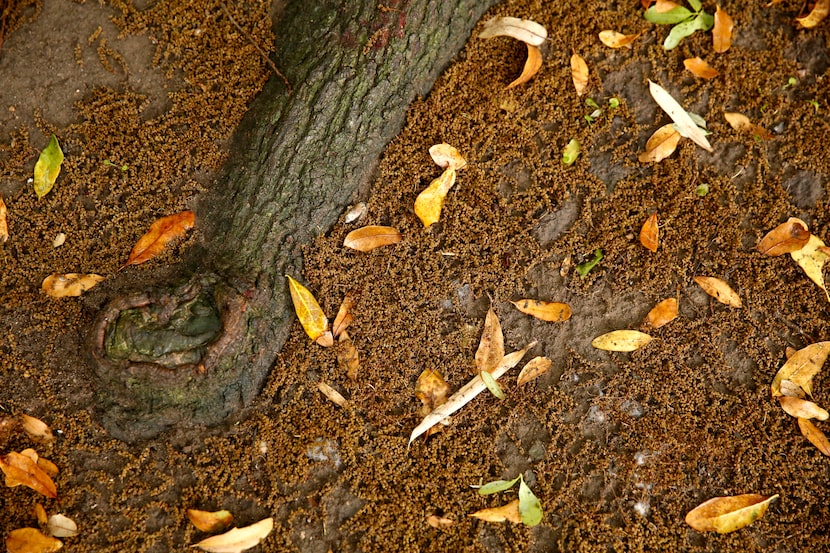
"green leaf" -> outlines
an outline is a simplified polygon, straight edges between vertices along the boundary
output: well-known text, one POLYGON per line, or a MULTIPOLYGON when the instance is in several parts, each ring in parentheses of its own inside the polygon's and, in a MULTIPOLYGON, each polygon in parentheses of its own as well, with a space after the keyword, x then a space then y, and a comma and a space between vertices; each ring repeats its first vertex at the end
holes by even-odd
POLYGON ((685 7, 679 6, 669 11, 661 13, 656 12, 655 6, 651 6, 645 13, 644 16, 647 21, 657 24, 664 24, 673 25, 691 18, 694 14, 685 7))
POLYGON ((539 500, 525 483, 522 478, 520 479, 519 498, 519 512, 521 517, 522 523, 529 527, 535 526, 539 524, 543 517, 543 510, 539 500))
POLYGON ((603 252, 599 249, 594 250, 594 257, 590 260, 580 264, 575 267, 576 272, 579 276, 584 278, 599 262, 603 257, 603 252))
POLYGON ((692 19, 684 21, 674 26, 665 40, 663 45, 665 50, 670 50, 676 47, 685 38, 691 35, 698 30, 707 31, 714 25, 714 18, 710 15, 705 13, 701 13, 692 19))
POLYGON ((514 486, 516 482, 520 480, 521 475, 512 480, 499 480, 490 482, 479 487, 478 493, 483 496, 494 494, 507 490, 514 486))
POLYGON ((580 142, 576 139, 571 139, 563 151, 562 162, 564 165, 569 166, 573 164, 576 160, 579 155, 580 151, 580 142))
POLYGON ((689 5, 692 7, 695 12, 700 12, 702 8, 702 3, 698 0, 688 0, 689 5))
POLYGON ((53 133, 46 148, 42 151, 34 168, 34 179, 33 186, 38 198, 45 196, 52 189, 59 174, 64 156, 57 139, 53 133))
POLYGON ((586 98, 585 102, 587 106, 592 108, 599 109, 599 106, 596 101, 591 98, 586 98))
POLYGON ((499 399, 504 399, 505 395, 503 391, 491 373, 483 369, 479 374, 483 382, 490 392, 499 399))

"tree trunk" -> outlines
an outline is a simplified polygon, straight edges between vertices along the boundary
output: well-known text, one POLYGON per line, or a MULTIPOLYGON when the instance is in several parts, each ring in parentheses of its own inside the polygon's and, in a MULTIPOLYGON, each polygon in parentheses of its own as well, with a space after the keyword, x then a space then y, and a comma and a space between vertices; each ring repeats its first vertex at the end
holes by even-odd
POLYGON ((426 94, 442 69, 465 42, 474 24, 494 0, 391 0, 385 5, 373 0, 311 2, 292 0, 276 24, 276 58, 294 89, 290 94, 281 79, 271 78, 240 124, 226 169, 198 211, 198 220, 204 225, 208 243, 190 276, 174 287, 116 298, 99 315, 92 332, 92 356, 100 382, 99 393, 103 424, 113 436, 129 441, 151 437, 173 425, 185 423, 215 424, 254 399, 287 336, 294 317, 283 274, 302 275, 301 247, 329 228, 371 178, 382 149, 401 128, 407 106, 418 95, 426 94))

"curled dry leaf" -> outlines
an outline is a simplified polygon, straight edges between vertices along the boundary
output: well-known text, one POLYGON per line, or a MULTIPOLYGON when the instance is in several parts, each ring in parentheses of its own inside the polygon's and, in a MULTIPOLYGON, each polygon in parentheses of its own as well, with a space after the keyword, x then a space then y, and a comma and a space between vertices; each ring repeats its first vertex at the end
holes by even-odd
POLYGON ((649 250, 656 253, 659 246, 659 237, 658 218, 656 213, 654 213, 645 221, 641 228, 639 235, 640 243, 649 250))
POLYGON ((211 512, 194 509, 187 509, 186 513, 188 518, 193 525, 202 532, 213 533, 224 531, 233 524, 233 516, 231 512, 227 510, 222 510, 211 512))
POLYGON ((28 415, 24 413, 20 413, 20 419, 22 428, 27 435, 33 440, 39 443, 43 443, 47 444, 54 441, 54 436, 48 425, 39 419, 28 415))
POLYGON ((469 515, 487 522, 501 522, 508 521, 517 524, 522 523, 522 518, 519 512, 519 500, 515 499, 507 504, 499 507, 483 509, 469 515))
POLYGON ((676 125, 676 129, 681 135, 690 139, 701 147, 711 152, 712 148, 707 139, 704 130, 699 127, 685 109, 663 88, 657 84, 649 80, 649 87, 650 93, 657 104, 666 112, 676 125))
POLYGON ((393 227, 372 225, 353 230, 346 235, 343 245, 348 248, 364 252, 369 252, 380 247, 400 243, 402 236, 399 231, 393 227))
POLYGON ((432 181, 430 185, 419 194, 415 201, 414 210, 416 214, 424 225, 427 228, 439 220, 444 201, 447 194, 454 184, 456 179, 456 170, 448 167, 441 176, 432 181))
POLYGON ((7 209, 5 203, 0 195, 0 244, 5 243, 9 237, 7 219, 7 209))
POLYGON ((38 530, 33 528, 23 528, 12 530, 6 538, 6 547, 8 553, 52 553, 61 549, 63 544, 60 540, 45 535, 38 530))
POLYGON ((48 295, 55 298, 68 297, 76 297, 81 295, 105 279, 105 277, 95 274, 69 273, 67 274, 53 274, 45 278, 42 284, 42 290, 48 295))
POLYGON ((668 124, 661 127, 654 132, 647 142, 645 151, 638 155, 638 160, 643 163, 654 162, 658 162, 670 156, 676 149, 679 142, 682 137, 675 129, 674 124, 668 124))
POLYGON ((734 24, 732 18, 718 5, 714 16, 713 37, 713 48, 716 53, 722 53, 727 51, 731 46, 732 36, 734 24))
POLYGON ((545 41, 547 37, 547 32, 545 27, 533 21, 529 20, 512 17, 494 17, 486 22, 482 30, 479 34, 479 38, 487 39, 499 36, 508 36, 534 46, 541 46, 545 41))
POLYGON ((299 320, 308 336, 325 347, 333 345, 333 338, 329 329, 329 322, 314 296, 310 291, 297 281, 288 275, 285 275, 288 280, 290 293, 295 310, 299 320))
POLYGON ((486 315, 484 326, 479 346, 476 352, 475 357, 476 372, 479 373, 483 371, 491 372, 502 360, 504 356, 504 339, 502 329, 498 318, 491 306, 486 315))
POLYGON ((350 325, 353 320, 353 316, 351 314, 351 310, 354 304, 354 299, 350 296, 346 294, 339 308, 332 327, 333 337, 338 337, 350 325))
POLYGON ((698 276, 693 279, 706 293, 720 302, 731 307, 742 308, 742 301, 736 292, 723 280, 715 277, 703 276, 698 276))
POLYGON ((802 28, 812 28, 816 26, 827 17, 828 13, 830 13, 830 0, 817 0, 810 13, 802 17, 796 18, 796 21, 800 24, 802 28))
POLYGON ((771 392, 774 397, 782 396, 782 382, 788 380, 799 386, 808 394, 812 396, 812 378, 820 371, 830 352, 830 340, 809 345, 797 351, 788 358, 776 375, 771 385, 771 392))
POLYGON ((774 135, 762 127, 751 122, 748 117, 740 113, 732 112, 724 112, 724 117, 733 129, 738 130, 736 131, 747 133, 759 139, 768 140, 774 138, 774 135))
POLYGON ((799 427, 804 437, 808 439, 823 455, 830 456, 830 442, 824 433, 819 429, 809 419, 803 418, 798 418, 799 427))
POLYGON ((592 346, 598 349, 606 351, 623 352, 632 352, 648 344, 653 339, 650 335, 634 330, 617 330, 602 335, 596 338, 592 342, 592 346))
POLYGON ((151 224, 150 228, 137 242, 131 252, 127 261, 122 268, 131 265, 141 264, 153 258, 163 251, 167 244, 174 239, 182 236, 195 225, 195 214, 191 211, 185 211, 180 213, 162 217, 151 224))
POLYGON ((455 521, 451 519, 433 514, 427 517, 426 521, 428 525, 434 528, 438 529, 448 527, 455 523, 455 521))
POLYGON ((249 526, 241 528, 235 528, 225 533, 205 539, 191 547, 198 547, 210 553, 239 553, 257 545, 273 530, 273 519, 269 517, 249 526))
POLYGON ((526 44, 528 53, 522 72, 519 77, 510 83, 506 88, 507 90, 528 82, 540 70, 542 63, 542 55, 540 49, 534 45, 526 44))
POLYGON ((531 381, 548 372, 552 366, 552 361, 546 357, 537 356, 528 362, 519 373, 517 381, 517 386, 521 386, 531 381))
POLYGON ((781 395, 778 398, 782 408, 786 413, 794 417, 808 419, 826 420, 830 414, 814 402, 796 397, 781 395))
POLYGON ((757 249, 760 253, 770 256, 777 256, 802 249, 807 243, 810 237, 810 233, 807 229, 802 220, 795 218, 790 218, 788 221, 779 225, 765 235, 758 244, 757 249))
POLYGON ((570 63, 573 83, 578 96, 582 96, 587 89, 589 77, 589 70, 586 62, 583 57, 575 53, 570 57, 570 63))
POLYGON ((365 215, 367 211, 367 207, 364 202, 360 202, 356 204, 349 207, 344 217, 344 221, 347 225, 360 219, 365 215))
POLYGON ((808 277, 824 291, 830 301, 830 295, 824 282, 823 267, 829 256, 824 250, 825 244, 822 240, 811 233, 807 243, 801 249, 790 252, 791 257, 802 269, 808 277))
POLYGON ((55 484, 46 472, 38 466, 37 462, 30 457, 21 453, 15 452, 11 452, 5 456, 0 458, 0 469, 5 475, 5 483, 7 487, 13 487, 19 485, 24 485, 47 497, 53 498, 57 498, 57 492, 55 484))
POLYGON ((322 382, 318 382, 317 387, 320 392, 328 399, 337 405, 343 408, 347 408, 349 404, 345 397, 332 387, 326 383, 322 382))
POLYGON ((345 330, 340 334, 336 351, 336 356, 339 367, 346 372, 347 377, 352 380, 356 380, 359 367, 359 357, 358 352, 347 332, 345 330))
POLYGON ((684 60, 684 67, 694 75, 704 79, 711 79, 718 76, 719 72, 708 64, 708 63, 698 56, 694 58, 688 58, 684 60))
POLYGON ((50 192, 54 185, 59 175, 64 156, 58 142, 57 138, 53 133, 46 148, 42 151, 34 168, 34 175, 33 186, 38 198, 41 198, 50 192))
POLYGON ((652 327, 656 329, 661 327, 675 319, 678 315, 678 302, 676 298, 668 298, 658 303, 654 308, 652 308, 647 315, 645 322, 652 327))
POLYGON ((47 524, 47 530, 50 535, 57 538, 66 537, 73 537, 78 535, 78 526, 72 519, 62 514, 56 514, 49 517, 47 524))
POLYGON ((641 35, 639 34, 626 35, 613 30, 604 30, 599 33, 599 40, 605 45, 611 48, 617 48, 626 47, 631 48, 631 44, 641 35))
POLYGON ((466 165, 466 161, 456 148, 446 143, 441 143, 430 147, 429 152, 434 162, 440 167, 445 169, 450 168, 456 170, 463 169, 466 165))
POLYGON ((731 532, 747 526, 764 515, 770 503, 777 498, 778 494, 771 496, 766 496, 755 494, 745 494, 736 496, 716 497, 703 503, 688 513, 685 518, 687 524, 699 532, 714 531, 723 534, 731 532))
POLYGON ((568 320, 571 316, 571 310, 568 304, 556 302, 550 302, 531 299, 522 299, 511 303, 521 312, 547 322, 560 322, 568 320))

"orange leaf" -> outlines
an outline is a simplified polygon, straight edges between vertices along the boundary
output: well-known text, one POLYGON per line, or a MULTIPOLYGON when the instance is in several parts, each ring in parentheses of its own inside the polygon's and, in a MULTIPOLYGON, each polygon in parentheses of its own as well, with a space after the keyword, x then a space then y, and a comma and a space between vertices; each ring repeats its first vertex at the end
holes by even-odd
POLYGON ((716 53, 722 53, 727 51, 731 46, 733 27, 734 26, 732 18, 718 5, 714 17, 714 26, 712 31, 713 35, 713 48, 716 53))
POLYGON ((617 48, 626 47, 631 48, 631 44, 641 35, 639 34, 626 35, 612 30, 604 30, 599 33, 599 37, 602 43, 607 46, 613 48, 617 48))
POLYGON ((204 532, 213 533, 224 531, 233 523, 233 517, 232 513, 226 510, 211 512, 194 509, 187 509, 186 513, 188 518, 195 527, 204 532))
POLYGON ((483 509, 471 514, 470 516, 489 522, 500 522, 509 521, 518 524, 521 522, 521 516, 519 512, 519 500, 515 499, 509 503, 499 507, 483 509))
POLYGON ((678 314, 678 303, 676 298, 668 298, 658 303, 647 315, 645 322, 654 328, 658 328, 675 319, 678 314))
POLYGON ((345 238, 343 246, 363 252, 369 252, 379 247, 399 243, 403 237, 397 229, 386 226, 375 226, 374 225, 364 227, 351 231, 345 238))
POLYGON ((830 443, 824 433, 813 424, 809 419, 803 418, 798 418, 799 427, 804 437, 808 439, 820 452, 826 456, 830 456, 830 443))
POLYGON ((651 162, 659 162, 672 154, 675 150, 682 136, 676 130, 673 124, 667 124, 656 130, 646 143, 646 150, 638 155, 639 161, 644 163, 651 162))
POLYGON ((659 245, 659 234, 657 214, 655 212, 647 219, 641 228, 639 235, 639 240, 643 246, 653 252, 657 252, 659 245))
POLYGON ((32 528, 23 528, 10 531, 6 540, 7 553, 53 553, 61 549, 63 545, 61 541, 55 538, 46 536, 36 529, 32 528))
POLYGON ((345 370, 347 377, 354 381, 357 377, 357 371, 359 367, 359 358, 357 350, 352 341, 349 335, 345 330, 340 334, 336 354, 337 362, 341 369, 345 370))
POLYGON ((830 414, 814 402, 796 397, 782 395, 777 398, 779 401, 783 410, 788 414, 797 418, 827 420, 830 414))
POLYGON ((491 306, 486 316, 481 338, 480 343, 475 355, 476 372, 479 373, 483 371, 491 372, 502 360, 504 356, 504 341, 502 329, 498 319, 491 306))
POLYGON ((796 18, 796 21, 804 28, 812 28, 816 26, 827 17, 828 13, 830 13, 830 0, 817 0, 817 1, 809 14, 803 17, 796 18))
POLYGON ((539 48, 530 44, 527 44, 528 55, 521 75, 507 86, 505 90, 507 90, 528 82, 539 70, 542 64, 542 56, 539 48))
POLYGON ((0 195, 0 244, 5 243, 9 238, 7 222, 7 209, 5 203, 0 195))
POLYGON ((433 514, 427 517, 426 521, 431 527, 436 528, 441 528, 450 526, 456 522, 451 519, 433 514))
POLYGON ((195 222, 195 214, 191 211, 186 211, 160 218, 151 224, 150 228, 138 241, 133 248, 124 267, 143 263, 158 255, 171 240, 184 235, 186 231, 192 228, 195 222))
POLYGON ((57 491, 54 483, 50 477, 37 465, 37 462, 30 457, 16 452, 11 452, 4 457, 0 458, 0 468, 6 477, 6 487, 13 487, 19 485, 24 485, 47 497, 53 498, 57 498, 57 491))
POLYGON ((765 235, 758 244, 757 249, 760 253, 771 256, 777 256, 799 250, 809 241, 810 233, 798 218, 790 218, 788 221, 779 225, 765 235))
POLYGON ((680 6, 676 3, 670 0, 657 0, 655 3, 655 13, 665 13, 680 6))
POLYGON ((328 329, 329 325, 328 320, 312 293, 292 277, 285 275, 289 283, 289 290, 296 313, 301 324, 309 337, 325 347, 333 345, 333 339, 328 329), (320 342, 321 338, 324 342, 320 342))
POLYGON ((714 531, 723 534, 731 532, 747 526, 764 515, 771 501, 778 498, 777 494, 769 497, 756 494, 744 494, 739 496, 716 497, 705 502, 688 513, 685 518, 687 524, 699 532, 714 531))
POLYGON ((742 301, 736 292, 724 281, 716 277, 698 276, 693 279, 706 293, 725 305, 737 308, 742 307, 742 301))
POLYGON ((350 312, 354 304, 354 300, 351 296, 347 295, 344 298, 339 309, 332 326, 332 332, 334 337, 338 337, 349 325, 353 321, 353 317, 350 312))
POLYGON ((578 54, 574 53, 570 59, 571 70, 573 83, 578 96, 582 96, 587 88, 589 77, 589 70, 586 61, 578 54))
POLYGON ((729 112, 725 112, 724 116, 728 123, 737 131, 751 134, 758 138, 766 140, 774 138, 774 135, 762 127, 751 122, 748 117, 740 113, 729 112))
POLYGON ((568 304, 556 302, 549 302, 531 299, 522 299, 515 302, 510 302, 521 312, 542 320, 550 322, 559 322, 568 320, 571 315, 571 310, 568 304))
POLYGON ((75 297, 79 296, 105 279, 105 277, 95 274, 68 273, 66 274, 53 274, 45 278, 41 286, 42 290, 49 296, 58 298, 63 297, 75 297))
POLYGON ((684 65, 686 69, 696 76, 705 79, 711 79, 719 75, 719 72, 710 66, 709 64, 699 57, 689 58, 684 60, 684 65))
POLYGON ((548 372, 552 366, 552 361, 545 357, 537 356, 529 361, 520 372, 517 379, 517 386, 521 386, 528 382, 529 382, 548 372))

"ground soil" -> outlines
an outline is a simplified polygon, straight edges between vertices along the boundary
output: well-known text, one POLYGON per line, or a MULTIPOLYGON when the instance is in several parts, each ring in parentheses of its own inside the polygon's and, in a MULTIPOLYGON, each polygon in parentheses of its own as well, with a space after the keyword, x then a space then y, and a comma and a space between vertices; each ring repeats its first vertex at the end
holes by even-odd
MULTIPOLYGON (((275 530, 256 551, 826 551, 830 524, 830 465, 770 396, 769 384, 791 348, 828 339, 828 299, 788 257, 768 258, 753 249, 764 232, 791 216, 802 217, 817 236, 830 237, 827 73, 829 25, 797 31, 798 3, 726 2, 722 7, 735 18, 735 41, 728 53, 714 54, 708 33, 698 33, 668 53, 660 46, 668 28, 648 24, 635 3, 506 1, 489 14, 532 18, 549 29, 542 70, 529 84, 504 90, 521 69, 525 47, 509 39, 471 40, 427 97, 412 105, 406 127, 387 149, 370 197, 364 219, 341 223, 306 249, 304 281, 331 316, 347 293, 356 299, 350 333, 361 357, 358 375, 352 381, 336 362, 336 352, 313 344, 297 324, 258 402, 220 428, 171 433, 132 447, 108 437, 95 418, 95 387, 85 354, 87 326, 108 297, 164 274, 200 236, 198 230, 154 261, 118 272, 133 244, 154 219, 194 206, 226 155, 228 136, 271 71, 259 51, 271 44, 269 2, 62 2, 26 3, 1 43, 0 192, 8 207, 11 239, 0 250, 0 406, 5 414, 27 413, 45 420, 57 433, 56 443, 37 449, 58 465, 59 500, 48 500, 23 487, 0 489, 0 530, 35 526, 34 503, 76 519, 82 533, 66 540, 66 551, 179 551, 205 536, 186 521, 186 508, 230 509, 240 526, 275 516, 275 530), (455 390, 470 378, 484 316, 491 304, 501 319, 509 352, 537 339, 528 356, 545 355, 554 362, 551 372, 518 389, 514 372, 502 378, 506 400, 484 394, 462 409, 442 431, 407 448, 408 433, 420 421, 414 383, 425 368, 439 369, 455 390), (636 160, 652 131, 669 121, 648 94, 647 79, 658 82, 707 120, 713 154, 684 139, 673 157, 652 165, 636 160), (743 493, 781 494, 763 519, 728 536, 695 532, 684 523, 685 512, 710 497, 743 493), (512 499, 509 493, 482 499, 470 486, 522 474, 545 508, 543 523, 536 527, 475 521, 468 514, 512 499), (413 213, 414 197, 440 172, 426 151, 440 141, 455 145, 469 160, 445 204, 441 221, 426 230, 413 213), (52 131, 60 137, 67 159, 54 191, 37 201, 27 180, 52 131), (41 279, 53 272, 96 272, 109 279, 80 298, 55 300, 40 293, 41 279), (394 225, 404 234, 402 243, 364 254, 342 248, 344 234, 364 224, 394 225), (656 340, 633 354, 612 354, 592 349, 591 339, 612 329, 646 329, 656 340), (574 315, 564 323, 545 323, 521 314, 507 301, 526 297, 569 303, 574 315), (591 76, 588 94, 604 111, 592 124, 583 117, 594 110, 574 93, 568 60, 574 50, 586 58, 591 76), (700 274, 727 280, 744 300, 740 309, 711 300, 691 279, 700 274), (641 324, 650 307, 668 296, 680 299, 680 318, 655 331, 641 324), (775 135, 767 141, 734 131, 723 119, 723 111, 740 111, 775 135), (638 230, 652 212, 659 216, 661 243, 656 254, 639 245, 638 230), (610 50, 596 38, 603 28, 642 34, 629 49, 610 50), (682 59, 700 55, 722 73, 708 82, 685 72, 682 59), (350 408, 339 408, 316 390, 322 380, 348 397, 350 408), (574 166, 562 166, 561 151, 572 137, 582 142, 582 153, 574 166), (600 248, 605 255, 584 279, 572 269, 600 248), (434 513, 455 522, 435 530, 425 520, 434 513), (65 245, 52 246, 58 231, 68 235, 65 245)), ((3 452, 32 446, 23 433, 3 437, 3 452)), ((827 406, 826 377, 815 382, 815 400, 827 406)))

